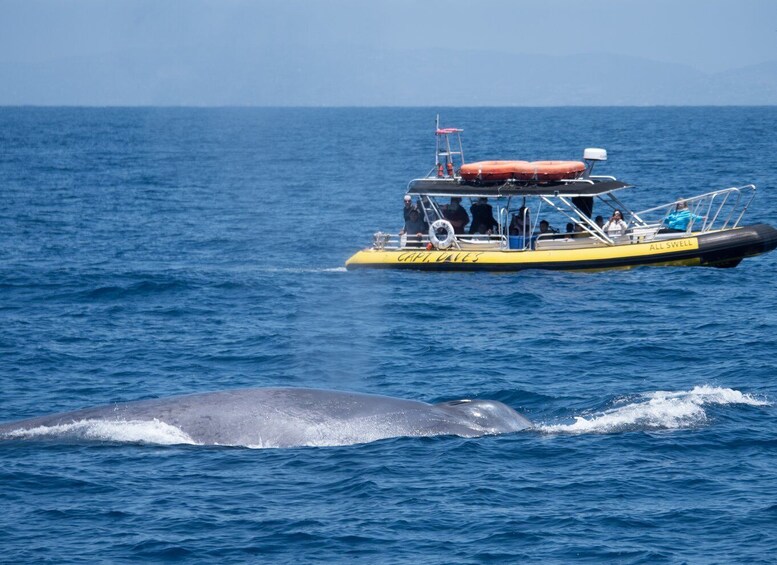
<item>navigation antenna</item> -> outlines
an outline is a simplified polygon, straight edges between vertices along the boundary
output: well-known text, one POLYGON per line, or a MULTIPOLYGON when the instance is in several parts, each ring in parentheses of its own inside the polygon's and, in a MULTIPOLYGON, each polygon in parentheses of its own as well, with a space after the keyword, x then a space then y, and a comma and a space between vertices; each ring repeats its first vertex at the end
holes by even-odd
POLYGON ((442 178, 453 178, 456 172, 464 162, 463 150, 460 135, 463 130, 456 128, 440 128, 440 119, 438 114, 436 118, 436 144, 435 169, 437 177, 442 178), (452 150, 450 137, 453 135, 457 136, 454 142, 454 149, 458 144, 458 150, 452 150), (458 167, 454 161, 454 156, 458 156, 458 167))

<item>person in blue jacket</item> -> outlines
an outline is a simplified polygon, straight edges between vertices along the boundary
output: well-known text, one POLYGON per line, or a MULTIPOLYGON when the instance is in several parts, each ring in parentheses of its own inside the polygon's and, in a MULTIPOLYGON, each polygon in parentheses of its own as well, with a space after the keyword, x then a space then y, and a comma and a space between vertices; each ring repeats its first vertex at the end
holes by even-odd
POLYGON ((704 217, 691 213, 686 202, 684 201, 679 201, 676 206, 676 209, 665 217, 663 222, 669 229, 677 231, 687 231, 688 226, 691 222, 704 221, 704 217))

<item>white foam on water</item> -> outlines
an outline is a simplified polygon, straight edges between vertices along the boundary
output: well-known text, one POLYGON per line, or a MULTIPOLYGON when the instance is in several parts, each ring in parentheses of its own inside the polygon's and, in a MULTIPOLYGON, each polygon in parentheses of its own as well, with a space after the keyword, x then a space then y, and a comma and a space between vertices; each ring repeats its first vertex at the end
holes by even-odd
POLYGON ((622 399, 617 402, 623 404, 596 414, 575 417, 575 422, 571 424, 555 424, 537 425, 535 429, 547 433, 608 433, 639 429, 646 430, 690 428, 707 422, 707 415, 704 409, 704 405, 732 405, 771 406, 769 402, 736 390, 705 385, 695 387, 689 391, 659 391, 641 394, 635 397, 622 399))
POLYGON ((121 442, 157 444, 161 445, 196 444, 185 432, 176 427, 155 419, 151 421, 93 420, 85 420, 52 426, 40 426, 35 428, 15 430, 4 434, 4 437, 23 439, 67 436, 82 439, 121 442))
POLYGON ((677 392, 665 391, 658 391, 651 394, 657 398, 688 398, 693 401, 703 404, 715 404, 719 405, 736 404, 741 404, 753 406, 771 406, 771 403, 763 399, 759 399, 752 395, 728 388, 713 387, 708 385, 695 386, 691 391, 681 391, 677 392))
POLYGON ((338 267, 330 267, 326 268, 322 267, 318 268, 294 267, 268 267, 261 269, 257 269, 261 272, 272 273, 301 274, 318 273, 336 273, 347 272, 346 267, 342 266, 338 267))

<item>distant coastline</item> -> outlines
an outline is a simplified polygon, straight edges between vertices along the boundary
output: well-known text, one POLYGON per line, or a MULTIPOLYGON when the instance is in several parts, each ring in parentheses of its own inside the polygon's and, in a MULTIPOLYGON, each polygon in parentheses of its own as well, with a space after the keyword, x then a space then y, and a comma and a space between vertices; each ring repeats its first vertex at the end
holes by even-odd
POLYGON ((54 59, 34 64, 0 61, 0 105, 70 106, 253 107, 485 107, 648 106, 777 106, 777 60, 716 72, 703 72, 685 64, 660 62, 627 55, 582 55, 556 56, 474 51, 455 52, 455 66, 441 76, 440 60, 447 56, 439 50, 419 49, 405 51, 370 49, 345 53, 336 49, 312 51, 298 50, 280 61, 271 53, 261 53, 239 63, 217 54, 201 53, 185 60, 160 56, 149 61, 144 53, 97 57, 88 56, 54 59))

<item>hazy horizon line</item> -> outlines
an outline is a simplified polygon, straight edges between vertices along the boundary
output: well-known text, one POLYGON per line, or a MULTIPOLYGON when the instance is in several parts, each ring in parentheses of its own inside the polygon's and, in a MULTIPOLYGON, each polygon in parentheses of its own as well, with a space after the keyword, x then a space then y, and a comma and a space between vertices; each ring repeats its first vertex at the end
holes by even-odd
POLYGON ((214 105, 158 104, 115 105, 81 104, 0 104, 0 108, 28 108, 51 109, 61 108, 82 109, 182 109, 427 109, 442 108, 481 109, 492 108, 496 109, 529 108, 543 109, 548 108, 770 108, 777 107, 777 104, 586 104, 564 105, 455 105, 449 104, 427 105, 247 105, 214 105))

